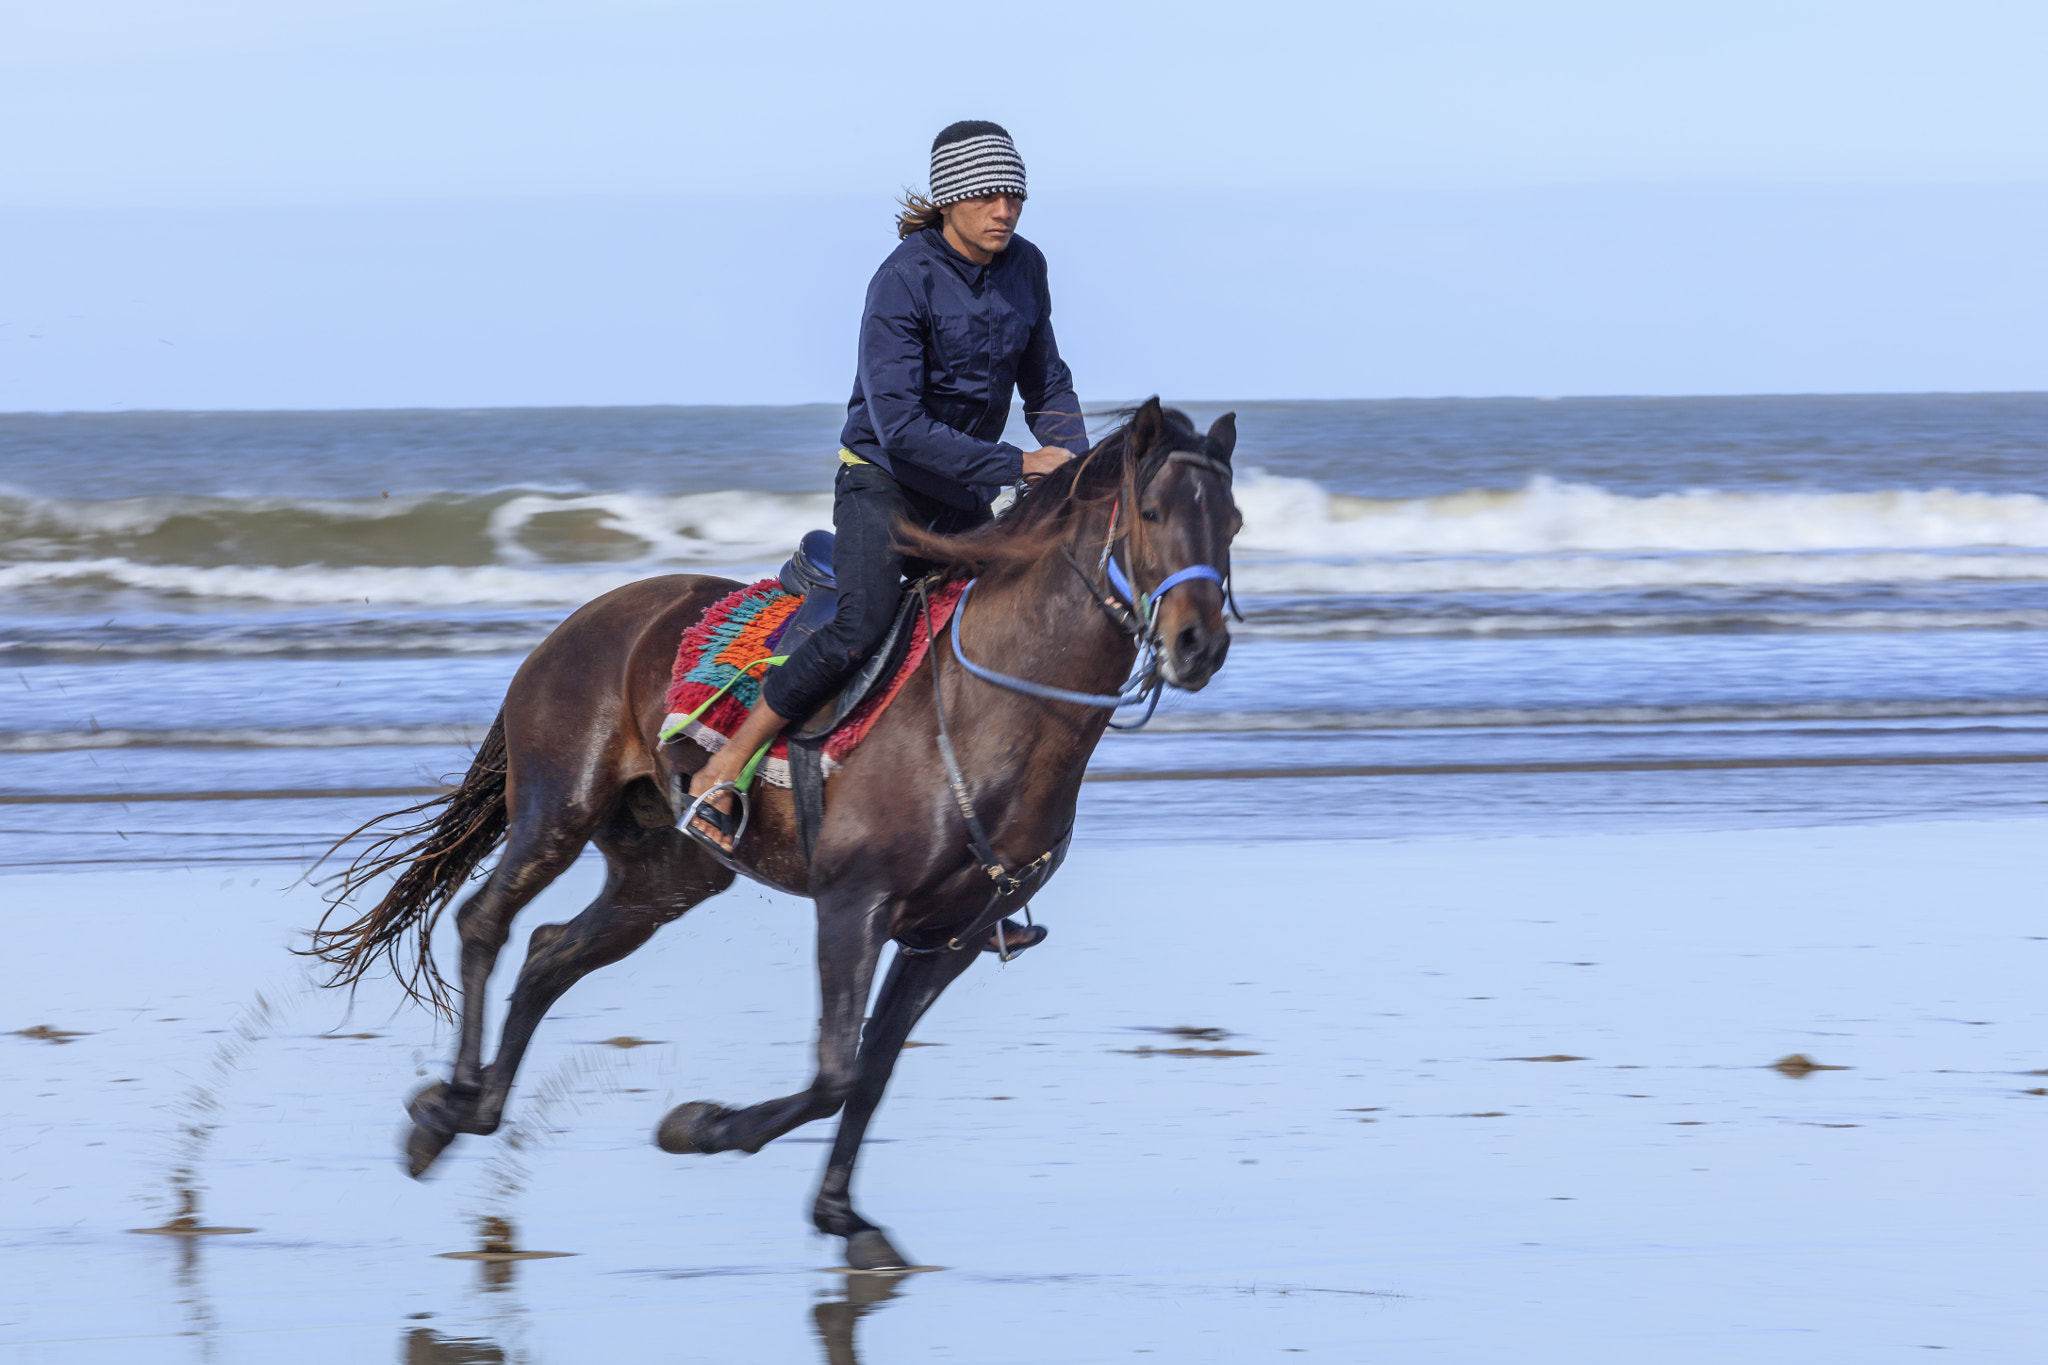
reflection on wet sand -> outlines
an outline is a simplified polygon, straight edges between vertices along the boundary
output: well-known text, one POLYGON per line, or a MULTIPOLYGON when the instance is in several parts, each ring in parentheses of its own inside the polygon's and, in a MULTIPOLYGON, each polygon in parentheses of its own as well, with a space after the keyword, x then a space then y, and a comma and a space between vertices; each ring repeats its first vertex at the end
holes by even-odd
POLYGON ((1845 1066, 1819 1063, 1802 1053, 1792 1053, 1771 1064, 1771 1068, 1789 1077, 1800 1080, 1817 1071, 1835 1071, 1852 1069, 1845 1066))
POLYGON ((858 1322, 879 1304, 898 1297, 896 1287, 906 1278, 906 1274, 855 1273, 846 1275, 841 1298, 819 1302, 812 1310, 815 1327, 824 1348, 826 1365, 860 1365, 855 1333, 858 1322))
MULTIPOLYGON (((255 1233, 254 1227, 204 1224, 201 1220, 202 1171, 222 1107, 220 1096, 230 1079, 247 1065, 254 1045, 275 1019, 275 1006, 259 991, 235 1019, 227 1036, 215 1050, 208 1071, 170 1109, 177 1123, 169 1181, 175 1211, 159 1226, 128 1229, 133 1233, 172 1238, 179 1248, 175 1279, 187 1324, 186 1334, 198 1340, 202 1359, 213 1359, 218 1320, 204 1282, 201 1246, 211 1237, 255 1233)), ((65 1043, 76 1034, 51 1040, 65 1043)))
MULTIPOLYGON (((838 1297, 825 1299, 811 1306, 812 1325, 823 1348, 826 1365, 860 1365, 856 1328, 860 1320, 882 1303, 901 1297, 896 1289, 911 1272, 891 1274, 855 1273, 845 1275, 838 1297)), ((488 1337, 446 1335, 428 1327, 411 1327, 400 1338, 398 1357, 402 1365, 505 1365, 525 1357, 488 1337)), ((511 1229, 506 1226, 500 1239, 509 1250, 502 1252, 449 1253, 480 1261, 483 1290, 496 1292, 511 1286, 517 1260, 534 1254, 509 1251, 511 1229)))
POLYGON ((490 1215, 477 1221, 480 1246, 472 1250, 438 1253, 441 1258, 478 1261, 480 1270, 479 1287, 486 1292, 502 1292, 512 1284, 516 1262, 527 1260, 562 1258, 576 1254, 569 1252, 518 1249, 515 1245, 515 1229, 508 1219, 490 1215))
POLYGON ((156 1227, 129 1229, 132 1233, 189 1238, 252 1233, 258 1230, 250 1227, 203 1225, 198 1220, 198 1191, 196 1187, 185 1182, 191 1180, 191 1172, 182 1170, 173 1174, 181 1182, 175 1191, 179 1199, 178 1212, 164 1224, 156 1227))
POLYGON ((509 1357, 496 1343, 484 1338, 447 1337, 429 1328, 413 1328, 402 1337, 399 1358, 403 1365, 505 1365, 509 1357))
POLYGON ((202 1247, 210 1236, 254 1232, 252 1228, 202 1225, 198 1218, 198 1191, 188 1183, 176 1190, 180 1200, 178 1214, 159 1227, 134 1229, 129 1231, 174 1238, 178 1247, 178 1260, 173 1274, 178 1293, 177 1301, 186 1321, 185 1335, 198 1341, 201 1360, 213 1359, 218 1320, 203 1278, 202 1247))

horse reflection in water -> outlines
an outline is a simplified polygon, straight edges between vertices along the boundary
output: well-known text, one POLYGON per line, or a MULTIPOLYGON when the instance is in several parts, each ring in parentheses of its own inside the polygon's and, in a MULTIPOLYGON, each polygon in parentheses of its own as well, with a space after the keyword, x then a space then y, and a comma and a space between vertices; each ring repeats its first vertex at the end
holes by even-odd
MULTIPOLYGON (((815 1331, 823 1349, 826 1365, 858 1365, 857 1324, 878 1305, 901 1296, 894 1291, 906 1275, 877 1273, 858 1273, 845 1276, 840 1296, 815 1304, 811 1311, 815 1331)), ((408 1330, 401 1340, 398 1356, 403 1365, 506 1365, 515 1358, 490 1339, 445 1335, 430 1328, 418 1327, 408 1330)))
POLYGON ((488 1339, 445 1336, 429 1328, 413 1328, 402 1338, 398 1355, 402 1365, 506 1365, 510 1358, 502 1348, 488 1339))
POLYGON ((881 1303, 900 1297, 894 1289, 906 1276, 898 1274, 869 1273, 846 1275, 842 1298, 818 1303, 812 1310, 816 1330, 824 1348, 827 1365, 860 1365, 856 1344, 856 1328, 859 1321, 881 1303))
POLYGON ((765 788, 733 853, 721 857, 678 831, 688 779, 709 757, 693 744, 660 742, 670 670, 681 634, 738 583, 682 574, 631 584, 586 605, 561 625, 518 669, 498 719, 457 791, 400 815, 440 812, 389 836, 352 866, 339 900, 388 871, 400 874, 376 907, 313 941, 344 986, 385 960, 419 997, 443 998, 428 943, 436 918, 502 840, 498 865, 455 915, 462 946, 459 1050, 450 1077, 413 1097, 406 1162, 420 1176, 458 1136, 497 1131, 522 1057, 542 1017, 577 979, 626 955, 740 874, 816 902, 821 1011, 813 1078, 798 1092, 741 1108, 701 1100, 672 1110, 656 1132, 659 1145, 674 1153, 754 1152, 804 1123, 841 1115, 811 1216, 822 1233, 846 1239, 846 1264, 858 1270, 908 1269, 910 1261, 853 1206, 851 1182, 862 1139, 912 1027, 949 984, 977 960, 991 925, 1041 889, 1065 854, 1084 771, 1138 658, 1148 661, 1130 692, 1202 688, 1225 660, 1228 554, 1241 522, 1231 491, 1235 420, 1226 414, 1205 434, 1152 398, 1092 451, 1044 477, 995 522, 956 538, 899 527, 905 550, 975 582, 919 668, 832 777, 809 857, 789 791, 765 788), (512 994, 494 1061, 482 1056, 489 978, 514 916, 594 842, 609 866, 601 896, 571 922, 538 927, 512 994), (869 999, 882 948, 898 946, 870 1018, 869 999))

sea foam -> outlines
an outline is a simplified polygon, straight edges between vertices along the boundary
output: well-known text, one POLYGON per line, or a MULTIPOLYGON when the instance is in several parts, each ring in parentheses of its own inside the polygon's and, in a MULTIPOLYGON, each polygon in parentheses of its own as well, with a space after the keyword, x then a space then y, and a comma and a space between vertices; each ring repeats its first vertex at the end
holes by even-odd
POLYGON ((1240 480, 1235 492, 1246 522, 1235 548, 1241 553, 1296 556, 1517 555, 1581 552, 1789 552, 1860 549, 1946 549, 1984 547, 2048 549, 2048 499, 2035 495, 1926 490, 1760 493, 1702 490, 1637 497, 1541 477, 1516 490, 1475 490, 1418 499, 1373 499, 1329 492, 1308 480, 1253 474, 1240 480))
MULTIPOLYGON (((1842 586, 1861 584, 2048 581, 2048 497, 1938 490, 1736 493, 1705 490, 1640 497, 1539 478, 1516 490, 1478 490, 1418 499, 1373 499, 1331 492, 1311 481, 1244 471, 1235 490, 1246 521, 1234 548, 1236 584, 1247 595, 1372 595, 1842 586)), ((109 592, 298 605, 358 602, 378 606, 576 605, 621 584, 662 572, 717 570, 746 575, 774 566, 807 529, 830 524, 830 495, 732 490, 684 495, 510 491, 467 497, 440 494, 364 500, 172 497, 94 500, 0 497, 0 591, 37 591, 44 601, 109 592)))
MULTIPOLYGON (((741 490, 674 494, 505 490, 471 496, 440 494, 354 499, 179 497, 64 499, 0 495, 0 560, 123 558, 155 563, 437 566, 593 563, 688 564, 747 562, 780 556, 805 530, 830 524, 830 494, 741 490)), ((1235 492, 1246 521, 1236 551, 1252 556, 1333 557, 1709 552, 1786 553, 1864 549, 2048 549, 2048 497, 1940 489, 1765 493, 1700 490, 1639 497, 1540 477, 1515 490, 1476 489, 1426 498, 1377 499, 1332 492, 1311 481, 1248 471, 1240 475, 1235 492)))

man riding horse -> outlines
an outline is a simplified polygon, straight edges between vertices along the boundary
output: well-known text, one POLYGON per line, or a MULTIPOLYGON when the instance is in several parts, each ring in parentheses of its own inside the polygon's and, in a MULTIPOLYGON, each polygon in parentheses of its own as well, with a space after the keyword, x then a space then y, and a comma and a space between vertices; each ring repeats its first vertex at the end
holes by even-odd
MULTIPOLYGON (((832 624, 769 679, 765 700, 726 745, 668 742, 672 673, 687 635, 759 589, 711 575, 665 574, 613 589, 566 618, 522 663, 460 786, 390 817, 340 880, 329 915, 372 884, 380 899, 343 924, 324 918, 308 949, 334 967, 328 985, 351 986, 382 962, 416 998, 450 1002, 433 950, 436 923, 494 852, 497 863, 454 912, 461 966, 456 1051, 447 1075, 409 1098, 405 1169, 422 1177, 460 1136, 497 1132, 526 1052, 551 1008, 578 979, 621 959, 742 875, 815 903, 819 1002, 814 1067, 798 1090, 748 1105, 691 1100, 668 1111, 654 1137, 668 1153, 755 1152, 804 1124, 839 1116, 811 1216, 858 1270, 900 1269, 913 1263, 857 1210, 850 1189, 866 1132, 913 1026, 994 937, 998 952, 1027 936, 1002 920, 1044 889, 1070 844, 1087 762, 1118 710, 1207 685, 1228 655, 1229 548, 1242 523, 1232 492, 1235 417, 1225 413, 1205 431, 1152 397, 1085 454, 1081 419, 1048 326, 1043 257, 1012 237, 1024 177, 1002 129, 968 123, 942 133, 934 160, 933 199, 908 204, 906 239, 872 286, 836 501, 841 602, 832 624), (942 570, 910 603, 923 662, 908 652, 868 728, 835 768, 820 818, 807 819, 794 788, 755 793, 755 821, 729 850, 713 828, 684 833, 786 722, 822 706, 890 620, 907 558, 942 570), (577 915, 533 930, 490 1057, 486 1051, 492 975, 516 916, 594 845, 607 865, 602 889, 577 915), (1023 386, 1043 449, 1027 454, 998 442, 1013 386, 1023 386), (987 503, 999 483, 1036 475, 1014 505, 992 520, 987 503)), ((1152 302, 1160 327, 1192 325, 1195 308, 1167 298, 1152 302)))
MULTIPOLYGON (((1014 231, 1026 197, 1025 168, 1006 130, 990 121, 962 121, 943 129, 931 147, 930 198, 907 194, 898 224, 900 242, 870 282, 861 322, 857 371, 841 441, 833 502, 839 611, 764 679, 759 700, 737 733, 694 775, 688 791, 703 800, 686 831, 721 853, 730 853, 738 824, 734 785, 752 756, 788 726, 824 706, 880 645, 899 609, 907 560, 897 538, 900 521, 944 535, 968 530, 991 519, 990 503, 1003 487, 1044 475, 1089 447, 1072 379, 1054 341, 1045 255, 1014 231), (1001 439, 1017 389, 1025 399, 1027 423, 1044 446, 1025 452, 1001 439)), ((991 942, 1014 952, 1042 941, 1046 930, 1005 921, 991 942)))

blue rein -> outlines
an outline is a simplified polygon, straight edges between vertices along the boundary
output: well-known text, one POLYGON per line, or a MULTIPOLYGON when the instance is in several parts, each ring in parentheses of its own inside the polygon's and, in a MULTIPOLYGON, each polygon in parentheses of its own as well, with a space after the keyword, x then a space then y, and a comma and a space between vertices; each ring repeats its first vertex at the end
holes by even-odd
POLYGON ((1195 565, 1177 571, 1161 581, 1150 594, 1136 591, 1117 563, 1112 554, 1104 562, 1105 572, 1112 586, 1135 608, 1149 628, 1158 605, 1168 590, 1184 582, 1199 580, 1214 581, 1220 586, 1224 583, 1223 575, 1215 568, 1205 565, 1195 565))
MULTIPOLYGON (((1145 717, 1133 725, 1115 727, 1132 730, 1146 723, 1157 704, 1160 683, 1156 676, 1156 645, 1147 638, 1131 679, 1120 694, 1093 694, 1054 687, 1011 676, 972 662, 963 652, 960 630, 967 600, 978 579, 969 580, 953 610, 950 630, 953 653, 971 676, 1034 697, 1114 710, 1151 698, 1145 717)), ((1186 582, 1204 580, 1224 585, 1224 575, 1212 566, 1196 565, 1181 569, 1161 581, 1150 593, 1137 592, 1111 554, 1104 562, 1110 584, 1135 608, 1149 633, 1160 602, 1171 588, 1186 582)))

